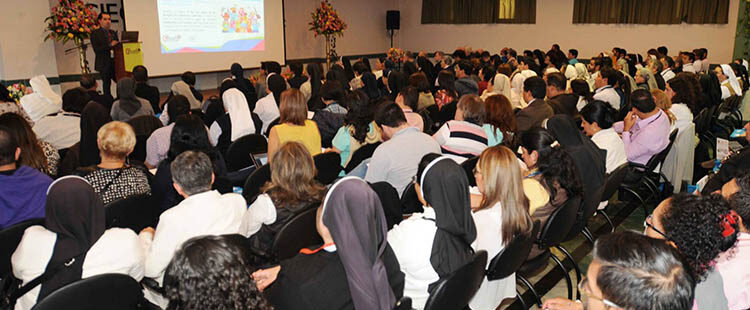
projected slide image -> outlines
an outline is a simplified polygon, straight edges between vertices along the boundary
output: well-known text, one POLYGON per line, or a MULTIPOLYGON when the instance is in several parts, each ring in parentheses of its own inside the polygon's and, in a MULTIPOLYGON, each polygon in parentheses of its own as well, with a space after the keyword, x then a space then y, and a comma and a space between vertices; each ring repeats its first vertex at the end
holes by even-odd
POLYGON ((159 21, 161 53, 235 52, 240 51, 263 51, 265 47, 265 20, 263 0, 157 0, 159 21))

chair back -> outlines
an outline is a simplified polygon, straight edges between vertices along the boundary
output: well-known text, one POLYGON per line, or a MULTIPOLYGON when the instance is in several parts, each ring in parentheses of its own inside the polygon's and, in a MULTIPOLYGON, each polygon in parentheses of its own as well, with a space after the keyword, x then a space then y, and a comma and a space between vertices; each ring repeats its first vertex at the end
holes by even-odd
POLYGON ((384 182, 376 182, 369 185, 378 196, 381 202, 389 231, 394 225, 400 223, 403 219, 403 214, 401 206, 401 202, 399 198, 398 193, 394 187, 390 183, 384 182))
POLYGON ((528 257, 536 237, 540 229, 541 224, 539 221, 535 221, 529 234, 517 234, 491 261, 486 273, 487 279, 491 281, 502 279, 509 276, 519 269, 528 257))
POLYGON ((315 178, 319 183, 326 185, 330 184, 338 178, 339 174, 343 169, 340 164, 341 160, 340 154, 335 152, 329 152, 316 155, 313 158, 317 172, 315 178))
POLYGON ((423 212, 423 208, 422 204, 419 200, 415 188, 415 184, 412 182, 406 187, 402 193, 400 201, 401 201, 402 213, 407 214, 423 212))
POLYGON ((158 217, 158 211, 154 203, 151 195, 144 194, 140 194, 116 200, 106 205, 105 204, 106 228, 118 227, 131 229, 137 233, 144 228, 155 225, 158 217))
POLYGON ((258 134, 250 134, 239 138, 232 143, 227 150, 225 160, 229 171, 236 171, 255 165, 256 163, 254 155, 267 153, 268 145, 266 138, 258 134))
POLYGON ((147 150, 146 149, 149 136, 143 135, 136 135, 136 143, 132 152, 128 156, 129 159, 134 160, 140 162, 145 162, 147 150))
POLYGON ((594 203, 587 204, 585 200, 582 200, 581 206, 580 206, 578 211, 578 215, 573 225, 570 229, 564 241, 570 240, 576 237, 583 229, 587 227, 588 221, 594 214, 598 208, 601 198, 601 194, 605 186, 603 185, 596 189, 596 191, 593 195, 597 197, 594 203))
POLYGON ((696 127, 696 133, 702 134, 709 130, 713 114, 717 106, 708 107, 701 110, 697 116, 693 120, 696 127))
POLYGON ((476 180, 474 176, 474 169, 478 163, 479 157, 480 156, 476 156, 466 160, 462 163, 461 162, 461 167, 463 168, 466 173, 468 179, 471 186, 476 186, 476 180))
POLYGON ((464 309, 478 290, 484 278, 487 259, 487 251, 481 250, 475 253, 472 261, 457 270, 452 274, 439 280, 427 300, 424 309, 427 310, 447 310, 464 309))
POLYGON ((8 227, 0 231, 0 278, 3 278, 12 272, 11 259, 12 254, 14 253, 20 242, 26 229, 35 225, 44 225, 44 218, 38 218, 36 219, 32 219, 21 222, 8 227))
POLYGON ((411 298, 405 296, 398 300, 393 308, 393 310, 412 310, 412 302, 411 298))
POLYGON ((242 194, 248 204, 251 204, 257 197, 261 192, 262 188, 266 183, 271 181, 271 172, 269 164, 265 164, 251 173, 248 177, 243 187, 243 192, 242 194))
POLYGON ((316 226, 316 215, 317 209, 315 205, 295 216, 280 229, 276 236, 272 245, 272 253, 275 253, 278 260, 284 260, 295 256, 302 249, 306 247, 322 244, 322 240, 317 231, 316 226))
POLYGON ((669 142, 665 149, 651 157, 646 165, 648 172, 655 170, 659 166, 663 166, 664 162, 676 139, 678 133, 678 129, 674 129, 669 136, 669 142))
POLYGON ((582 201, 581 197, 577 195, 576 196, 570 197, 568 199, 563 205, 554 210, 543 226, 540 237, 537 241, 540 248, 546 248, 558 245, 565 240, 568 234, 575 223, 578 211, 581 205, 582 201))
POLYGON ((605 182, 604 187, 602 193, 601 201, 607 201, 617 192, 620 185, 624 180, 628 170, 628 162, 618 167, 605 177, 605 182))
POLYGON ((271 121, 266 128, 267 128, 264 134, 266 135, 264 136, 270 136, 270 131, 273 127, 279 123, 280 119, 280 117, 271 121))
POLYGON ((126 310, 139 309, 146 304, 140 284, 129 275, 111 273, 94 276, 77 281, 67 285, 55 291, 36 304, 33 309, 38 310, 75 309, 83 310, 94 309, 126 310))
POLYGON ((344 170, 347 174, 353 170, 359 165, 366 159, 371 158, 375 150, 380 144, 381 142, 369 144, 362 146, 353 153, 352 153, 351 157, 344 170))

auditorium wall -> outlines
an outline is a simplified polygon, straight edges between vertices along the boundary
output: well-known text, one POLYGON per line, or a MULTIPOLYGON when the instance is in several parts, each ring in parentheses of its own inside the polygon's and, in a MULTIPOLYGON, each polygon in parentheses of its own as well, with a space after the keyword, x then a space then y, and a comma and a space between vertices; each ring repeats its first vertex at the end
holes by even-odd
POLYGON ((730 61, 733 53, 738 13, 739 0, 730 0, 728 24, 720 25, 630 25, 572 24, 573 0, 537 0, 536 24, 531 25, 519 24, 445 25, 421 25, 422 0, 404 0, 399 1, 404 31, 402 40, 404 49, 432 51, 436 50, 453 51, 456 46, 469 46, 497 51, 504 47, 512 47, 520 53, 523 49, 537 49, 548 50, 553 43, 558 43, 563 49, 578 48, 580 58, 589 58, 603 51, 610 51, 612 47, 617 46, 624 48, 630 53, 644 53, 650 48, 664 45, 669 48, 671 54, 680 50, 690 50, 700 47, 706 47, 709 51, 709 60, 713 63, 730 61))

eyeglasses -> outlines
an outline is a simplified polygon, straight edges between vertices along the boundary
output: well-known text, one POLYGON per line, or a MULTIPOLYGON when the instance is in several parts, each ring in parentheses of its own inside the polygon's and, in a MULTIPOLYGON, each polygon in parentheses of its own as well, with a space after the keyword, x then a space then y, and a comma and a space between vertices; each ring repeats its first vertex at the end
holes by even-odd
POLYGON ((659 230, 651 224, 651 222, 653 218, 653 214, 651 214, 643 221, 644 228, 649 229, 649 228, 653 230, 663 237, 668 240, 670 239, 665 233, 659 230))
POLYGON ((589 298, 602 302, 605 306, 613 308, 617 308, 624 309, 611 301, 602 297, 596 296, 592 293, 588 284, 588 279, 585 275, 581 280, 581 281, 578 285, 578 290, 583 292, 582 297, 582 302, 585 308, 589 298))

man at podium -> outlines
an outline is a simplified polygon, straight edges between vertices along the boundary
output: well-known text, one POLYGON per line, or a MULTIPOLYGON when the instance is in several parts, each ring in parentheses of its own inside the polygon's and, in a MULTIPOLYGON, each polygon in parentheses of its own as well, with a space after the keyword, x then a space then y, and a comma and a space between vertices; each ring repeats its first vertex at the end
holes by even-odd
POLYGON ((91 44, 95 52, 95 70, 99 72, 102 80, 103 91, 105 95, 111 95, 110 86, 111 88, 111 81, 115 79, 115 71, 113 47, 119 43, 118 40, 117 32, 110 29, 111 27, 111 15, 104 13, 100 13, 98 17, 100 28, 92 32, 91 37, 91 44))

